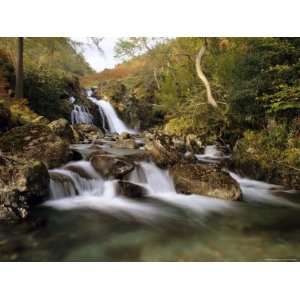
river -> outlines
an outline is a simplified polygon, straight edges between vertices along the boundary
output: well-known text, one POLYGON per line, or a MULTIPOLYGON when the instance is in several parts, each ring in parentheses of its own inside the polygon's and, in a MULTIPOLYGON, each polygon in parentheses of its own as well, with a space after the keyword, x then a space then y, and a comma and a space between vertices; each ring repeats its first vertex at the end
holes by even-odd
MULTIPOLYGON (((167 170, 162 170, 150 161, 136 161, 136 167, 125 180, 141 187, 146 193, 141 197, 127 197, 118 193, 118 181, 113 178, 105 179, 97 173, 89 161, 84 158, 98 147, 110 154, 124 157, 135 154, 143 149, 143 141, 136 131, 129 128, 119 118, 111 105, 104 100, 98 101, 93 97, 91 101, 98 103, 100 112, 106 116, 108 122, 107 134, 104 138, 102 145, 88 144, 72 145, 72 149, 81 153, 83 159, 50 171, 68 180, 63 182, 51 180, 51 195, 45 203, 35 208, 29 221, 21 224, 7 224, 0 227, 0 260, 17 261, 279 261, 300 260, 300 243, 299 192, 287 190, 281 187, 241 177, 237 174, 228 171, 232 177, 238 181, 242 190, 243 202, 227 201, 199 195, 183 195, 175 191, 173 180, 167 170), (125 131, 136 134, 136 138, 141 145, 140 149, 117 149, 113 147, 112 133, 121 133, 125 131)), ((205 153, 195 156, 204 163, 216 163, 224 157, 212 145, 207 147, 205 153)), ((88 110, 75 106, 73 114, 73 122, 92 122, 88 110)))

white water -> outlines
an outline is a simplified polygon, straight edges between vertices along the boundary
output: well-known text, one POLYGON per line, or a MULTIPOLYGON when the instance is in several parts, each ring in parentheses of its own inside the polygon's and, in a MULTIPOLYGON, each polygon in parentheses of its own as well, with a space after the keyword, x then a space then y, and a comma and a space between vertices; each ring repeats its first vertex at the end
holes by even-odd
POLYGON ((286 206, 291 207, 299 207, 299 205, 292 202, 286 199, 288 195, 292 191, 285 190, 282 186, 271 184, 265 182, 253 180, 248 178, 243 178, 233 172, 229 172, 230 176, 236 180, 240 185, 241 190, 243 195, 243 200, 249 202, 254 202, 267 204, 274 205, 286 206), (285 197, 282 196, 285 194, 285 197))
POLYGON ((196 154, 195 156, 198 160, 206 162, 215 162, 218 160, 227 158, 230 156, 225 156, 221 151, 217 149, 216 145, 208 145, 205 147, 204 154, 196 154))
POLYGON ((131 133, 133 134, 137 132, 127 127, 123 121, 119 118, 113 106, 108 101, 104 100, 98 100, 97 98, 93 97, 92 96, 92 91, 87 89, 86 93, 89 100, 98 106, 100 115, 101 115, 102 119, 102 125, 104 130, 109 133, 117 133, 119 134, 125 132, 131 133), (106 128, 105 123, 105 119, 107 120, 109 128, 106 128))
MULTIPOLYGON (((144 222, 148 222, 158 218, 171 218, 173 215, 169 212, 151 203, 144 203, 138 200, 132 200, 126 197, 118 195, 118 185, 117 180, 104 180, 98 175, 89 162, 85 161, 69 163, 62 169, 55 169, 50 172, 56 172, 67 176, 74 187, 64 185, 60 182, 52 180, 50 185, 52 198, 45 205, 64 210, 79 208, 90 208, 114 215, 121 218, 130 216, 138 219, 144 222), (68 166, 80 168, 93 179, 88 180, 80 176, 76 172, 68 170, 68 166)), ((228 208, 232 208, 234 204, 218 199, 196 195, 185 195, 176 193, 173 181, 167 171, 160 169, 152 163, 141 162, 128 178, 130 182, 143 186, 146 190, 149 197, 155 198, 170 205, 199 214, 206 214, 210 212, 217 211, 221 212, 228 208)))
POLYGON ((92 124, 93 122, 93 117, 89 112, 84 106, 76 105, 74 105, 74 107, 71 113, 71 120, 72 124, 82 124, 80 123, 92 124))

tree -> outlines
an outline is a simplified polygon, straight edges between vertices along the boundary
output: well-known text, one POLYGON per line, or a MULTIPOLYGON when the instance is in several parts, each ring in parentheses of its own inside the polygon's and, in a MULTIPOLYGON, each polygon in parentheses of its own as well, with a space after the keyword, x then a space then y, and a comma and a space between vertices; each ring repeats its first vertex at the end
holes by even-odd
POLYGON ((207 48, 207 38, 204 38, 204 42, 199 52, 196 56, 196 62, 195 60, 197 74, 199 78, 203 83, 206 89, 207 95, 207 99, 208 103, 214 107, 218 107, 218 105, 212 94, 211 89, 209 82, 206 77, 202 70, 201 66, 201 62, 203 55, 204 55, 207 48))
POLYGON ((16 98, 18 99, 22 99, 23 97, 23 62, 24 42, 24 38, 22 37, 18 37, 17 40, 17 53, 16 72, 16 98))
POLYGON ((158 90, 161 88, 159 80, 159 70, 161 63, 161 55, 159 55, 159 59, 157 59, 157 55, 159 51, 159 46, 166 42, 168 40, 167 38, 153 37, 131 37, 123 39, 125 38, 119 39, 114 49, 116 54, 115 57, 123 59, 126 61, 141 55, 143 55, 149 59, 148 63, 151 67, 152 71, 152 75, 155 83, 158 90))

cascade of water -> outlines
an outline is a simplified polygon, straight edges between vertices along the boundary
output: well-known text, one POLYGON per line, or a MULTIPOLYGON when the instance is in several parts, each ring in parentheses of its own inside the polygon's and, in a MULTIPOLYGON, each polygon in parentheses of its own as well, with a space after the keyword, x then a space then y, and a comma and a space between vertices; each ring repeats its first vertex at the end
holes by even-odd
POLYGON ((71 113, 71 120, 72 124, 78 124, 82 123, 91 124, 93 123, 93 116, 89 113, 88 109, 83 106, 78 105, 74 105, 74 107, 71 113))
POLYGON ((216 145, 208 145, 205 147, 204 154, 196 154, 195 156, 198 160, 206 162, 215 162, 218 160, 227 158, 230 157, 225 155, 221 152, 223 151, 218 150, 216 145))
POLYGON ((140 162, 139 165, 140 170, 136 170, 131 176, 130 180, 138 184, 142 184, 146 183, 147 186, 150 192, 153 193, 175 192, 175 189, 173 181, 168 172, 159 168, 152 163, 144 162, 140 162))
POLYGON ((205 214, 209 212, 218 211, 220 212, 233 207, 233 204, 216 198, 209 197, 197 195, 186 195, 177 193, 175 189, 173 180, 170 175, 168 171, 158 168, 155 164, 146 162, 140 162, 139 166, 141 170, 137 170, 136 172, 131 175, 130 180, 132 180, 136 183, 142 185, 148 189, 150 195, 170 204, 179 207, 193 211, 198 213, 205 214))
MULTIPOLYGON (((70 209, 84 207, 94 208, 109 213, 117 214, 125 218, 128 214, 142 219, 147 222, 151 219, 159 217, 170 217, 169 212, 162 210, 156 205, 149 203, 145 203, 130 199, 126 197, 118 195, 118 180, 104 180, 98 175, 89 162, 84 161, 74 162, 67 165, 62 169, 55 169, 49 172, 63 175, 66 178, 60 179, 59 176, 51 176, 51 191, 52 199, 44 204, 60 209, 70 209), (124 210, 127 214, 123 214, 124 210)), ((203 196, 195 195, 185 195, 176 193, 173 181, 166 170, 162 170, 152 163, 144 162, 140 162, 128 178, 130 182, 143 186, 148 192, 149 196, 159 199, 169 205, 188 210, 192 212, 203 214, 214 211, 223 211, 228 208, 232 207, 232 204, 221 200, 203 196)))
POLYGON ((105 133, 110 133, 111 131, 106 126, 106 121, 107 119, 105 114, 97 99, 91 96, 92 95, 92 91, 88 90, 87 91, 87 96, 89 100, 98 106, 98 108, 102 121, 102 128, 104 129, 105 133))
POLYGON ((233 172, 229 172, 230 176, 236 180, 240 185, 243 196, 244 201, 251 202, 255 202, 268 204, 286 206, 295 207, 299 207, 299 205, 287 200, 287 195, 290 191, 285 190, 282 186, 271 184, 265 182, 253 180, 248 178, 243 178, 233 172), (285 197, 282 197, 282 194, 285 194, 285 197))
POLYGON ((98 100, 97 98, 93 97, 92 96, 92 91, 87 89, 86 93, 89 100, 98 106, 100 115, 101 115, 102 119, 102 125, 104 130, 109 133, 117 133, 119 134, 123 132, 133 133, 137 133, 133 130, 128 128, 124 123, 118 116, 114 108, 108 101, 102 100, 98 100), (106 128, 106 125, 105 120, 107 120, 108 126, 110 128, 106 128))
POLYGON ((101 195, 103 192, 103 180, 100 175, 96 172, 88 161, 80 161, 76 162, 72 162, 68 164, 62 169, 54 169, 49 171, 51 175, 50 186, 50 194, 52 199, 57 199, 67 197, 71 197, 77 195, 82 195, 87 193, 101 195))

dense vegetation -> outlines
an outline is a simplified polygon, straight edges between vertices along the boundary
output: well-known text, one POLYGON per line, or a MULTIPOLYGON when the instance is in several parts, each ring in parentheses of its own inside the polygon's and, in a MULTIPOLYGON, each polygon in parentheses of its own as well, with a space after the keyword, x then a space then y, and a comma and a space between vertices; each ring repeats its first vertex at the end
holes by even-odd
POLYGON ((153 119, 153 112, 164 116, 160 123, 166 133, 178 135, 196 134, 206 143, 220 142, 228 144, 240 151, 240 160, 244 156, 259 162, 266 172, 276 166, 285 166, 294 170, 300 167, 299 121, 300 103, 300 38, 207 38, 208 46, 201 65, 211 85, 213 94, 218 104, 217 110, 207 103, 206 91, 196 72, 195 58, 204 42, 203 38, 150 39, 144 38, 128 38, 119 40, 116 49, 117 56, 124 59, 124 63, 111 70, 107 70, 90 78, 86 78, 85 84, 100 82, 100 86, 106 95, 112 96, 116 89, 115 79, 127 89, 127 98, 132 95, 139 100, 138 104, 150 105, 152 109, 147 109, 149 116, 153 119))
MULTIPOLYGON (((156 127, 171 135, 186 136, 192 133, 199 137, 204 144, 218 143, 231 145, 240 167, 251 165, 255 167, 253 174, 271 180, 275 170, 281 169, 284 174, 299 172, 300 162, 299 124, 300 100, 300 38, 206 38, 207 48, 202 60, 202 68, 211 86, 213 95, 218 104, 217 109, 208 104, 206 90, 196 71, 195 58, 204 43, 205 38, 128 38, 120 39, 115 48, 116 55, 125 61, 113 69, 105 70, 98 74, 94 73, 84 59, 73 42, 67 38, 25 38, 24 62, 25 68, 24 93, 33 111, 52 120, 62 117, 69 118, 70 112, 67 101, 61 101, 73 95, 80 99, 79 77, 83 86, 99 86, 98 95, 108 97, 117 108, 125 121, 131 126, 145 129, 156 127)), ((15 38, 2 38, 0 42, 0 64, 12 87, 14 86, 15 50, 15 38)))
MULTIPOLYGON (((85 75, 94 73, 93 71, 85 60, 79 50, 79 45, 68 38, 25 38, 24 53, 24 97, 29 100, 30 107, 37 113, 47 117, 51 120, 61 116, 68 117, 69 113, 65 106, 67 104, 60 100, 66 98, 73 94, 79 97, 79 77, 85 75), (60 115, 65 109, 67 114, 60 115)), ((16 48, 16 38, 0 38, 0 64, 12 88, 15 86, 16 48)))

